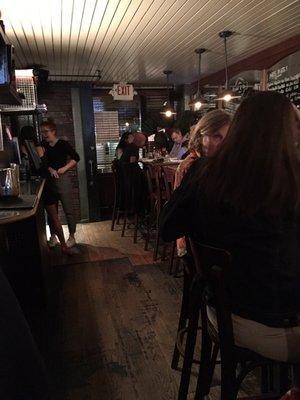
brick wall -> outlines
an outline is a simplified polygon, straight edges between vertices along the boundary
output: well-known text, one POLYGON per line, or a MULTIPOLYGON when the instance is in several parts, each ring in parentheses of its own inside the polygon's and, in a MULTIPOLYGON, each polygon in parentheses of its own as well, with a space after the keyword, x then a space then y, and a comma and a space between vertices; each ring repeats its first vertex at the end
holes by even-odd
MULTIPOLYGON (((46 103, 48 110, 46 117, 53 118, 57 126, 57 132, 58 136, 68 140, 73 147, 75 147, 75 143, 74 128, 72 112, 71 92, 71 88, 65 85, 48 83, 48 84, 39 89, 38 93, 39 103, 46 103)), ((71 195, 73 199, 74 209, 76 216, 78 222, 80 219, 80 209, 79 186, 78 182, 77 169, 69 171, 72 182, 72 191, 71 195)), ((62 223, 65 223, 65 218, 60 205, 60 216, 62 223)))

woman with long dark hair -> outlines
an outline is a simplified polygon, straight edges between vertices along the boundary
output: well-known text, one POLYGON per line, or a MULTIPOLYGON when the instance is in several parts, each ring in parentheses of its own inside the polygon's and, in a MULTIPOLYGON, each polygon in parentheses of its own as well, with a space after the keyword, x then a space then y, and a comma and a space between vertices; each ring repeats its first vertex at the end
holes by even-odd
MULTIPOLYGON (((188 171, 195 162, 200 161, 201 163, 206 160, 206 157, 211 157, 224 140, 227 134, 231 120, 231 116, 223 110, 217 109, 206 113, 192 128, 190 132, 190 137, 188 147, 189 154, 178 166, 175 175, 174 189, 176 188, 181 184, 182 180, 188 171)), ((176 240, 177 248, 177 253, 180 258, 186 254, 186 246, 185 237, 176 240)))
MULTIPOLYGON (((193 236, 202 242, 229 250, 232 255, 232 269, 230 273, 228 289, 232 305, 233 313, 232 319, 236 344, 275 360, 300 363, 300 184, 300 172, 299 149, 300 137, 299 116, 288 99, 279 93, 271 92, 259 92, 243 101, 236 114, 224 142, 203 168, 192 167, 183 181, 163 210, 161 216, 161 231, 163 239, 169 241, 185 235, 193 236)), ((283 398, 287 399, 300 399, 300 369, 298 365, 295 369, 295 388, 283 398)), ((213 321, 215 315, 210 315, 213 321)))
POLYGON ((116 157, 122 162, 128 162, 130 163, 137 162, 139 157, 139 149, 134 143, 134 134, 131 132, 125 132, 121 137, 116 149, 116 157))

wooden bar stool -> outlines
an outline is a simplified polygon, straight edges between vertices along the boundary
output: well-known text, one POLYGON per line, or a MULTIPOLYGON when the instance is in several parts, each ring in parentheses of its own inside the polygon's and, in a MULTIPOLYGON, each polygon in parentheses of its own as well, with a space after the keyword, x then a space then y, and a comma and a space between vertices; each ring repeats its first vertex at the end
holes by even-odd
POLYGON ((121 177, 120 172, 120 163, 117 159, 112 162, 112 169, 114 184, 114 201, 112 217, 111 231, 113 231, 115 227, 115 224, 119 224, 121 210, 122 202, 121 181, 120 182, 121 177))
MULTIPOLYGON (((174 186, 176 167, 174 166, 166 165, 165 167, 163 164, 162 169, 162 177, 163 181, 166 200, 167 201, 169 201, 173 192, 174 188, 174 186)), ((174 273, 175 277, 177 275, 179 267, 179 261, 180 261, 178 257, 177 256, 175 260, 176 248, 176 241, 174 241, 171 248, 169 266, 168 271, 170 275, 174 273), (174 260, 175 262, 175 270, 173 270, 174 268, 174 260)))
MULTIPOLYGON (((194 306, 193 313, 197 316, 189 318, 191 331, 195 332, 195 320, 201 309, 202 335, 202 344, 199 373, 195 398, 203 400, 209 392, 218 350, 220 350, 221 366, 221 400, 236 400, 240 386, 247 374, 257 367, 262 367, 262 378, 268 378, 268 382, 262 382, 262 389, 267 390, 273 390, 270 377, 275 366, 280 368, 284 379, 279 383, 278 393, 264 394, 258 399, 270 398, 270 395, 279 398, 287 389, 287 373, 292 364, 279 362, 264 357, 253 351, 236 346, 234 342, 232 319, 232 313, 225 285, 225 276, 230 267, 231 257, 227 251, 198 243, 190 239, 190 243, 196 271, 191 292, 191 302, 194 306), (213 307, 216 314, 218 329, 213 326, 208 317, 207 307, 213 307)), ((194 336, 186 340, 194 345, 195 341, 194 336)), ((178 396, 180 400, 187 398, 178 396)))
POLYGON ((146 165, 144 168, 145 176, 147 184, 148 198, 149 205, 148 214, 146 220, 145 246, 144 248, 147 252, 151 237, 151 233, 157 229, 157 223, 159 203, 159 190, 157 184, 155 173, 155 169, 150 165, 146 165))
POLYGON ((123 199, 124 209, 123 224, 121 236, 124 237, 127 224, 128 220, 128 216, 132 215, 134 219, 134 235, 133 237, 134 243, 137 243, 138 226, 139 222, 139 218, 141 214, 144 209, 145 203, 144 199, 145 189, 143 179, 143 175, 141 170, 137 163, 121 163, 120 165, 121 175, 121 183, 120 185, 121 195, 123 199))

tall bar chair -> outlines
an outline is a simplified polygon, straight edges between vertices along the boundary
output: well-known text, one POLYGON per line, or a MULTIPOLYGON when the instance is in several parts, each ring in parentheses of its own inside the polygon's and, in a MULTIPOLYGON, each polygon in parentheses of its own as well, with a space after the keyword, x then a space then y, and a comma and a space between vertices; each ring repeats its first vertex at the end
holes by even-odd
POLYGON ((145 176, 147 184, 149 206, 146 224, 145 243, 144 250, 147 252, 151 237, 151 233, 157 229, 158 210, 160 207, 160 202, 159 191, 156 174, 156 170, 152 165, 148 165, 144 167, 145 176))
MULTIPOLYGON (((235 345, 234 341, 232 321, 232 313, 225 285, 225 278, 231 262, 231 255, 225 250, 202 244, 190 239, 190 245, 195 267, 195 274, 190 294, 191 313, 188 330, 186 346, 192 352, 196 339, 199 313, 201 310, 202 339, 200 363, 195 399, 202 400, 208 395, 211 384, 218 351, 220 349, 221 379, 221 400, 236 400, 240 386, 249 372, 258 367, 262 367, 262 392, 273 391, 273 393, 262 394, 258 399, 276 399, 287 390, 288 378, 288 370, 292 364, 279 362, 266 358, 250 350, 235 345), (272 382, 274 367, 279 367, 281 374, 281 379, 275 392, 272 382), (218 329, 209 321, 207 307, 213 307, 216 314, 218 329)), ((178 399, 186 399, 186 388, 181 382, 178 399), (181 388, 185 390, 180 392, 181 388)))
POLYGON ((121 178, 120 163, 118 160, 114 160, 111 167, 112 169, 114 184, 114 202, 112 216, 111 231, 114 231, 115 225, 120 223, 120 215, 122 211, 122 199, 121 182, 121 178))
POLYGON ((165 192, 163 187, 161 166, 158 164, 153 163, 153 164, 147 166, 145 171, 148 189, 149 200, 150 206, 150 210, 148 215, 147 228, 145 240, 145 250, 147 250, 151 239, 152 232, 155 232, 154 246, 153 255, 153 261, 156 261, 158 257, 158 252, 160 244, 160 238, 158 232, 158 220, 161 209, 166 200, 165 192))
MULTIPOLYGON (((162 166, 162 177, 164 186, 165 196, 165 201, 169 201, 173 192, 174 188, 175 174, 175 169, 167 165, 166 166, 162 166)), ((175 272, 173 269, 175 259, 176 247, 176 241, 174 241, 171 248, 169 266, 168 271, 170 275, 171 273, 172 275, 173 271, 175 276, 177 274, 179 266, 179 260, 177 257, 176 262, 175 272)), ((164 250, 165 252, 165 247, 164 250)))
POLYGON ((142 172, 140 168, 137 163, 126 163, 122 162, 124 163, 120 163, 120 168, 121 172, 120 177, 120 186, 124 203, 123 224, 121 236, 124 237, 128 221, 128 217, 132 215, 134 219, 134 232, 133 239, 134 243, 137 243, 138 227, 139 222, 139 218, 145 206, 145 187, 143 179, 144 177, 142 172))

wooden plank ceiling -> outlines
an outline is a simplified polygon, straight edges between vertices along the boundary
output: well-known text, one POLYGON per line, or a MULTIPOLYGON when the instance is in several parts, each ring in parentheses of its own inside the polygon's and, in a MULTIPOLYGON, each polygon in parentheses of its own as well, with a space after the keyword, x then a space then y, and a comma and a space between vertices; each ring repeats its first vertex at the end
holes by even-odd
POLYGON ((123 81, 148 84, 166 83, 162 71, 167 68, 173 70, 172 83, 190 83, 197 78, 197 57, 193 51, 200 46, 209 50, 203 57, 202 69, 204 75, 222 69, 224 65, 223 44, 217 33, 228 28, 237 33, 228 40, 229 60, 230 64, 300 33, 300 0, 122 0, 1 0, 0 7, 8 37, 15 47, 17 67, 25 67, 34 63, 44 65, 50 72, 52 80, 88 80, 83 75, 93 76, 100 69, 103 82, 112 82, 123 81))

